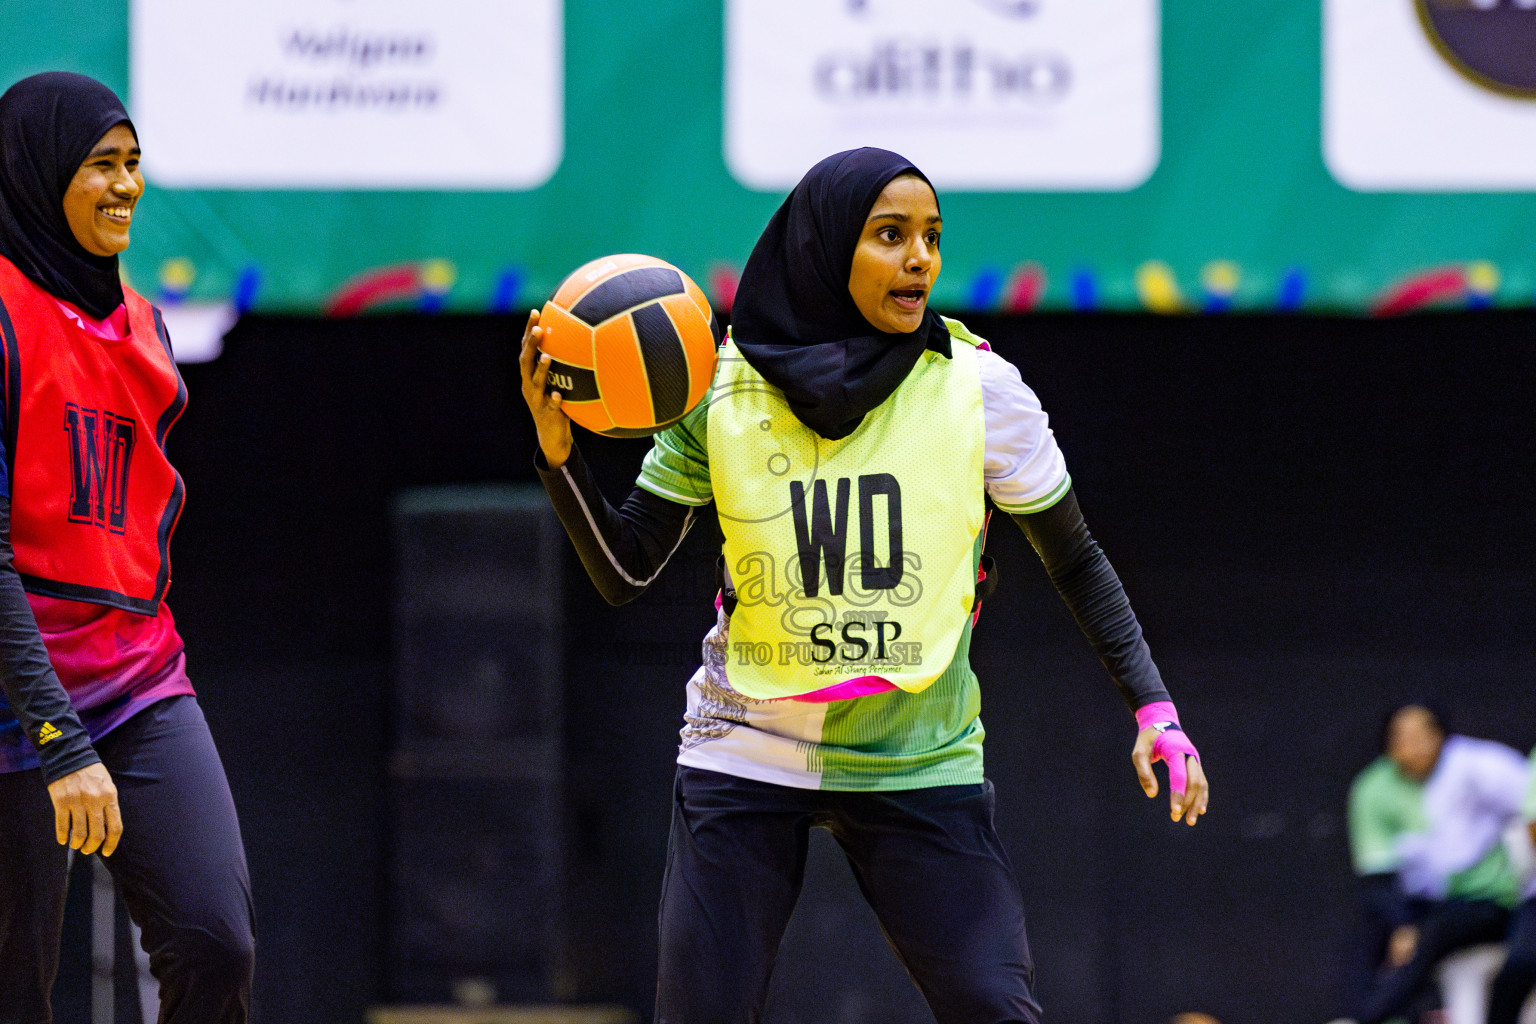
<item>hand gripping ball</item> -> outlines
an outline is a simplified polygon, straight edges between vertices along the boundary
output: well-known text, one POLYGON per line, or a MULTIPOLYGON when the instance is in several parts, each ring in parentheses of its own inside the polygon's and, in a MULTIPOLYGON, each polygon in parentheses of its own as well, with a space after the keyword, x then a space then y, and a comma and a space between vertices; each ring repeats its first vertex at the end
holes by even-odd
POLYGON ((541 350, 552 357, 547 390, 561 392, 563 409, 573 421, 597 433, 617 438, 651 435, 680 420, 705 397, 713 378, 720 331, 705 294, 689 277, 667 262, 646 255, 620 254, 592 260, 568 276, 540 312, 541 350))

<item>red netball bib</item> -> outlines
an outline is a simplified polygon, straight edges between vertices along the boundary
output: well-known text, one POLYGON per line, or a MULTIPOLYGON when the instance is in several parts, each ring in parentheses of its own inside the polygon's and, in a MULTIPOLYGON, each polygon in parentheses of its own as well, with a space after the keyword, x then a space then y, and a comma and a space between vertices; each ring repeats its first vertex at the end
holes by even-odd
POLYGON ((185 406, 186 395, 159 312, 139 294, 124 288, 130 332, 123 340, 103 340, 86 333, 51 297, 0 257, 0 343, 4 350, 5 437, 12 501, 11 540, 18 572, 29 593, 111 606, 154 616, 170 582, 169 542, 183 504, 183 483, 164 454, 165 437, 185 406))

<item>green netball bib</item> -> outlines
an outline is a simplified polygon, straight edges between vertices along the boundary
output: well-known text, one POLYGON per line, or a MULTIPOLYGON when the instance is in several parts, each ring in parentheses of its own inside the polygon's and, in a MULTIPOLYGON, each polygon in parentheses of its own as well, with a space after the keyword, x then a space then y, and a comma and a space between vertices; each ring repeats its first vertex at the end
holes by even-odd
POLYGON ((867 677, 879 677, 908 692, 920 692, 941 675, 951 661, 974 603, 975 542, 983 522, 984 415, 974 339, 955 330, 952 359, 927 350, 894 393, 843 440, 826 440, 799 422, 778 390, 752 369, 729 338, 722 348, 707 424, 713 492, 738 601, 730 619, 729 680, 736 690, 757 700, 798 696, 867 677))

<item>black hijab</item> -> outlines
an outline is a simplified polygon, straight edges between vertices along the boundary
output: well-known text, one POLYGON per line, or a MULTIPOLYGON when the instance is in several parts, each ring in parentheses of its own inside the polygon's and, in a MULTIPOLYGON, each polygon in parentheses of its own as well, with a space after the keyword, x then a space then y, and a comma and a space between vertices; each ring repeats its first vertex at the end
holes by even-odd
POLYGON ((797 419, 825 438, 836 440, 851 435, 868 412, 883 402, 903 380, 926 348, 950 355, 948 329, 930 308, 918 328, 909 334, 881 332, 860 313, 848 289, 853 255, 874 202, 889 182, 906 173, 928 180, 914 165, 895 153, 872 147, 837 153, 818 162, 797 185, 770 220, 746 263, 732 307, 732 336, 748 363, 784 394, 797 419))
POLYGON ((109 88, 92 78, 68 72, 49 72, 25 78, 0 95, 0 254, 9 259, 25 276, 54 296, 72 303, 94 318, 105 318, 124 301, 117 256, 101 257, 89 253, 76 239, 65 218, 62 202, 73 175, 101 137, 117 123, 134 128, 121 102, 109 88))

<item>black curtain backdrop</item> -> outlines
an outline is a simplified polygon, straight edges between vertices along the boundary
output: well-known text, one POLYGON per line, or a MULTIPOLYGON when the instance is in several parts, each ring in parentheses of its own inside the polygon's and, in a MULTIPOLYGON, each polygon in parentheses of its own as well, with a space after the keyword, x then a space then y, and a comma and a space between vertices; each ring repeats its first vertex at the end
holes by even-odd
MULTIPOLYGON (((1134 725, 1015 527, 996 520, 987 545, 1001 566, 1001 588, 985 609, 973 651, 983 690, 988 772, 999 792, 998 822, 1026 891, 1041 999, 1058 1024, 1163 1024, 1175 1011, 1206 1010, 1226 1022, 1329 1019, 1347 931, 1350 887, 1343 814, 1350 777, 1372 757, 1383 714, 1413 694, 1440 694, 1464 731, 1529 749, 1536 741, 1533 437, 1536 313, 1437 314, 1398 320, 1100 317, 968 318, 969 326, 1015 363, 1049 411, 1090 526, 1118 568, 1214 784, 1210 815, 1195 829, 1174 825, 1139 793, 1128 759, 1134 725)), ((249 851, 259 919, 257 1019, 357 1021, 384 990, 386 751, 390 743, 391 495, 410 485, 532 480, 533 427, 516 393, 516 319, 398 316, 341 321, 264 317, 242 319, 217 362, 184 368, 192 400, 170 443, 188 489, 169 600, 189 646, 189 665, 230 773, 249 851)), ((682 688, 711 617, 713 531, 699 528, 647 596, 611 610, 581 578, 571 601, 567 719, 571 915, 578 998, 624 1002, 648 1014, 655 960, 654 902, 660 885, 682 688)), ((780 1021, 924 1019, 836 859, 823 851, 781 962, 771 1017, 780 1021)), ((612 501, 627 493, 647 442, 579 438, 612 501)), ((79 977, 79 950, 60 985, 65 999, 79 977)))

